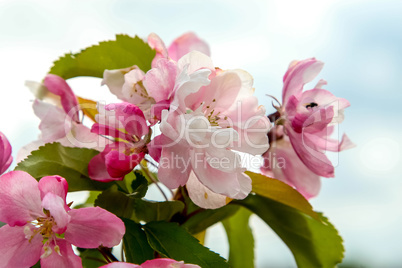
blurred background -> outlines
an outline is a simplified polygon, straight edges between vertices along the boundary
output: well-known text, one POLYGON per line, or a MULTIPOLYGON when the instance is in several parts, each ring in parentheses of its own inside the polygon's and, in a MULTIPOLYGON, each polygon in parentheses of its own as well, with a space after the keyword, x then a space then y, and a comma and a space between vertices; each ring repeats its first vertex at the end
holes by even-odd
MULTIPOLYGON (((402 215, 401 211, 402 195, 402 178, 400 170, 402 163, 402 104, 401 80, 402 70, 402 2, 398 0, 366 1, 278 0, 272 1, 242 0, 165 1, 161 0, 143 1, 102 1, 98 0, 40 1, 0 0, 0 130, 10 139, 15 157, 19 148, 37 138, 39 120, 33 115, 31 107, 33 97, 24 86, 24 80, 41 81, 51 66, 53 61, 66 52, 74 52, 103 40, 112 39, 117 32, 146 38, 149 33, 154 32, 161 36, 167 45, 175 38, 188 31, 193 31, 210 44, 214 64, 224 69, 242 68, 251 73, 255 80, 255 87, 261 103, 270 106, 271 100, 264 94, 270 94, 281 98, 282 78, 291 60, 315 57, 327 63, 319 76, 329 81, 327 88, 337 96, 348 99, 352 106, 345 111, 345 120, 339 128, 340 134, 346 132, 357 147, 332 157, 337 165, 335 179, 323 179, 322 192, 312 202, 315 210, 323 211, 339 231, 345 241, 346 253, 343 267, 398 267, 402 262, 402 215)), ((256 238, 256 267, 296 267, 290 252, 277 236, 258 218, 254 218, 252 224, 256 238)), ((99 86, 101 80, 77 78, 68 82, 78 94, 92 99, 107 100, 108 90, 99 86)), ((207 245, 226 258, 228 249, 223 227, 217 224, 207 238, 207 245)))

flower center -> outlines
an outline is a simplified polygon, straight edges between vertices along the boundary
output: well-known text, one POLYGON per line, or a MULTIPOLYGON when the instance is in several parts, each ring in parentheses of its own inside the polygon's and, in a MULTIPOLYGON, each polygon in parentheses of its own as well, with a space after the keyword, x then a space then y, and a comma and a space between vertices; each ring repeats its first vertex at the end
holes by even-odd
POLYGON ((40 258, 45 258, 49 256, 52 252, 51 244, 53 246, 53 250, 61 256, 60 249, 56 242, 56 237, 61 237, 54 233, 52 229, 57 223, 55 221, 48 211, 45 210, 47 217, 38 217, 36 220, 29 222, 32 226, 26 225, 24 231, 27 239, 29 238, 30 243, 34 237, 39 233, 43 238, 44 248, 44 252, 40 258))
POLYGON ((25 233, 28 239, 29 236, 29 241, 31 241, 36 234, 38 234, 42 235, 44 239, 49 239, 53 237, 54 233, 52 229, 56 224, 56 223, 53 217, 49 215, 50 216, 44 217, 39 217, 35 220, 30 222, 34 227, 33 231, 29 226, 26 226, 25 233))
MULTIPOLYGON (((227 121, 229 117, 221 115, 221 113, 220 111, 216 112, 214 108, 216 104, 216 99, 213 99, 211 103, 207 105, 204 101, 200 105, 200 107, 208 120, 211 126, 218 127, 222 127, 222 125, 229 125, 225 122, 223 122, 223 120, 227 121)), ((229 126, 226 126, 226 128, 229 128, 229 126)))

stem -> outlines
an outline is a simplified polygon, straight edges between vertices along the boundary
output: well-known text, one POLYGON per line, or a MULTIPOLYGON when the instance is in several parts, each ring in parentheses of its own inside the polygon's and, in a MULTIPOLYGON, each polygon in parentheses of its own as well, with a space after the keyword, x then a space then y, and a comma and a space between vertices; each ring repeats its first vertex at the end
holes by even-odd
POLYGON ((102 254, 105 259, 107 263, 111 263, 111 261, 108 257, 107 254, 106 254, 99 248, 96 249, 102 254))
POLYGON ((118 262, 119 261, 111 252, 109 248, 101 246, 99 246, 98 249, 103 256, 104 256, 108 263, 114 262, 118 262))
POLYGON ((157 169, 159 168, 157 165, 148 159, 144 158, 145 161, 153 166, 157 169))
POLYGON ((267 116, 268 118, 271 122, 275 122, 276 120, 280 118, 281 115, 280 114, 278 111, 275 112, 267 116))
POLYGON ((170 201, 169 200, 166 195, 162 189, 158 184, 157 180, 154 178, 152 173, 150 172, 149 172, 148 168, 145 168, 140 162, 140 166, 141 168, 152 181, 156 186, 162 194, 166 201, 170 201))
POLYGON ((125 249, 124 243, 122 243, 121 254, 121 261, 124 262, 125 262, 125 255, 124 257, 125 253, 124 255, 125 249))
POLYGON ((204 211, 206 210, 201 208, 199 209, 198 209, 194 211, 193 212, 186 216, 186 218, 185 222, 195 215, 202 212, 203 211, 204 211))

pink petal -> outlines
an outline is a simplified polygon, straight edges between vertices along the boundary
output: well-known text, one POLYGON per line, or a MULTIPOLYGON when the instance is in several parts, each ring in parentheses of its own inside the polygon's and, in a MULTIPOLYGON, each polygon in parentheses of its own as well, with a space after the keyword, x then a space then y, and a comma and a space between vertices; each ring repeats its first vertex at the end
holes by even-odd
POLYGON ((115 113, 116 119, 120 121, 123 125, 128 134, 135 135, 139 138, 148 133, 148 127, 143 113, 141 109, 134 105, 129 103, 117 103, 115 104, 110 104, 105 106, 105 109, 109 111, 113 110, 115 113))
MULTIPOLYGON (((50 246, 53 252, 49 256, 41 258, 41 267, 46 268, 55 268, 53 267, 62 268, 82 268, 82 261, 80 257, 76 255, 73 250, 71 245, 63 239, 56 239, 56 244, 52 243, 50 246), (54 248, 57 245, 60 251, 60 255, 56 252, 54 248)), ((41 253, 44 254, 44 248, 41 253)))
POLYGON ((8 224, 0 228, 0 267, 30 267, 34 265, 39 259, 41 255, 42 243, 42 235, 36 235, 29 241, 25 236, 24 230, 26 226, 20 226, 10 227, 8 224))
POLYGON ((289 141, 281 140, 272 144, 270 150, 263 156, 269 160, 270 167, 265 167, 274 171, 274 177, 296 188, 304 197, 308 199, 315 196, 319 193, 321 186, 320 177, 307 168, 299 158, 292 147, 289 141))
POLYGON ((247 129, 242 129, 234 128, 239 134, 239 140, 234 142, 234 145, 232 149, 238 151, 248 153, 254 155, 260 155, 267 151, 269 147, 268 137, 267 134, 270 127, 270 123, 268 117, 262 117, 257 123, 251 126, 247 129))
POLYGON ((148 153, 155 161, 159 163, 162 153, 162 148, 170 143, 172 143, 172 140, 171 140, 163 134, 160 134, 152 139, 150 143, 147 144, 148 152, 148 153))
POLYGON ((2 132, 0 132, 0 175, 6 171, 9 167, 10 166, 13 159, 11 155, 12 149, 12 148, 8 140, 2 132))
POLYGON ((335 109, 339 111, 344 109, 350 106, 350 102, 345 99, 334 96, 330 91, 318 88, 315 88, 315 89, 304 91, 300 97, 300 102, 304 104, 305 103, 312 103, 312 102, 316 103, 320 106, 334 106, 335 109))
POLYGON ((144 85, 149 95, 154 98, 156 102, 167 100, 171 97, 174 89, 177 72, 177 68, 175 63, 166 59, 161 59, 155 64, 157 65, 145 74, 144 81, 144 85))
POLYGON ((105 161, 105 157, 108 152, 112 149, 111 145, 108 145, 103 152, 93 157, 90 161, 88 165, 88 171, 89 177, 93 180, 105 182, 108 182, 118 180, 123 180, 123 177, 114 178, 108 173, 105 161))
POLYGON ((155 103, 154 106, 153 104, 150 111, 149 122, 151 123, 151 127, 160 121, 161 121, 162 117, 162 112, 163 110, 167 110, 170 108, 170 104, 171 100, 166 100, 155 103))
POLYGON ((125 227, 123 222, 113 214, 99 207, 89 207, 87 208, 73 209, 67 213, 72 217, 65 233, 65 240, 78 247, 87 248, 96 248, 101 245, 108 247, 112 247, 119 244, 125 232, 125 227))
POLYGON ((194 150, 190 153, 191 155, 191 165, 194 172, 198 179, 201 183, 212 191, 216 193, 221 194, 233 198, 241 199, 246 197, 251 190, 251 179, 246 176, 249 179, 243 180, 243 170, 239 168, 239 169, 233 172, 225 172, 211 166, 206 159, 205 151, 200 150, 194 150), (240 185, 240 182, 244 183, 244 185, 240 185))
POLYGON ((324 130, 333 121, 334 115, 334 107, 330 106, 328 107, 318 107, 318 109, 305 113, 297 113, 294 117, 291 122, 292 124, 292 128, 298 133, 316 133, 324 130))
POLYGON ((126 101, 132 104, 139 106, 143 104, 150 104, 152 102, 145 87, 144 88, 143 82, 145 74, 142 70, 138 69, 133 69, 128 73, 124 75, 124 83, 122 88, 122 92, 126 101))
POLYGON ((32 176, 25 172, 21 171, 12 171, 5 174, 0 177, 0 221, 7 223, 11 226, 17 225, 22 226, 26 224, 26 223, 44 215, 42 211, 40 192, 38 188, 38 183, 32 176))
POLYGON ((342 137, 342 138, 339 148, 340 146, 339 151, 341 151, 353 148, 356 146, 349 138, 345 133, 342 137))
POLYGON ((85 148, 94 149, 100 151, 104 149, 107 144, 112 142, 108 139, 102 136, 95 133, 92 133, 90 129, 84 125, 80 124, 73 123, 72 129, 70 133, 68 133, 66 137, 56 141, 59 142, 64 146, 69 147, 85 148))
POLYGON ((343 136, 341 141, 340 141, 336 139, 329 138, 328 136, 322 136, 306 133, 304 135, 304 139, 303 139, 306 145, 310 148, 314 148, 315 150, 328 151, 339 152, 348 149, 352 148, 355 146, 345 134, 343 136))
POLYGON ((174 145, 168 146, 162 148, 162 152, 159 164, 158 175, 159 180, 170 189, 174 189, 185 185, 188 179, 191 170, 189 160, 189 156, 188 147, 185 145, 179 143, 174 145))
POLYGON ((132 70, 137 69, 139 68, 135 65, 134 66, 122 69, 109 70, 105 70, 103 74, 102 86, 103 85, 107 85, 111 93, 121 100, 126 101, 128 100, 126 100, 122 91, 123 85, 125 81, 124 79, 124 75, 132 70))
MULTIPOLYGON (((188 69, 190 65, 185 65, 183 70, 178 77, 176 82, 176 86, 175 95, 172 101, 171 107, 175 107, 180 108, 181 112, 186 113, 187 108, 191 109, 194 102, 188 103, 187 98, 193 94, 198 92, 202 87, 208 85, 210 82, 209 77, 212 72, 208 69, 203 69, 195 70, 194 72, 190 73, 188 69)), ((202 103, 197 103, 199 106, 202 103)))
POLYGON ((211 72, 215 72, 215 68, 212 61, 210 57, 200 52, 196 51, 192 51, 182 57, 178 60, 177 65, 178 69, 181 71, 185 70, 185 66, 187 66, 187 73, 190 74, 194 73, 198 70, 203 69, 210 70, 211 72))
POLYGON ((45 142, 41 140, 36 140, 24 146, 19 150, 17 154, 16 161, 18 163, 25 159, 30 155, 31 155, 31 152, 39 149, 39 147, 45 145, 45 142))
POLYGON ((54 176, 46 176, 40 179, 38 185, 41 195, 42 200, 47 193, 52 193, 59 196, 65 201, 67 195, 68 189, 68 184, 66 180, 62 177, 56 175, 54 176))
POLYGON ((289 68, 284 77, 284 84, 282 96, 283 104, 285 106, 290 96, 294 95, 298 95, 303 89, 304 84, 308 83, 316 77, 323 67, 323 62, 318 61, 314 58, 311 58, 291 64, 289 68))
POLYGON ((206 187, 201 183, 193 172, 191 172, 188 180, 186 186, 190 199, 198 206, 202 208, 209 209, 214 209, 219 208, 226 205, 228 198, 224 195, 218 194, 213 192, 206 187))
POLYGON ((133 153, 127 156, 125 153, 114 150, 105 155, 105 162, 107 170, 111 177, 115 178, 122 177, 131 172, 141 161, 144 158, 145 154, 144 152, 137 153, 133 153))
POLYGON ((195 50, 207 55, 208 56, 210 56, 210 50, 208 44, 199 38, 195 33, 189 32, 188 32, 179 37, 173 41, 173 43, 169 46, 168 51, 169 57, 175 61, 178 61, 181 57, 190 52, 195 50))
POLYGON ((78 101, 75 95, 70 87, 67 83, 62 77, 52 74, 47 74, 44 80, 44 84, 48 89, 51 92, 56 95, 60 96, 62 106, 66 114, 70 115, 70 116, 75 122, 79 122, 79 110, 78 101), (70 112, 71 110, 73 114, 69 114, 70 112))
POLYGON ((298 133, 294 132, 292 128, 286 125, 287 134, 289 135, 289 139, 296 153, 304 164, 308 167, 311 171, 320 176, 327 177, 334 177, 334 168, 332 164, 324 153, 320 151, 315 150, 315 148, 310 148, 303 139, 303 135, 298 133))
POLYGON ((168 54, 166 47, 164 43, 160 37, 154 33, 150 33, 148 37, 148 43, 150 47, 156 51, 156 53, 155 58, 154 58, 152 63, 152 67, 154 67, 159 59, 163 58, 167 58, 168 54))
POLYGON ((106 265, 104 265, 98 268, 143 268, 140 266, 135 264, 122 262, 113 262, 106 265))
POLYGON ((159 163, 161 157, 162 151, 162 145, 163 143, 161 141, 163 138, 162 134, 153 138, 149 144, 147 146, 148 150, 148 154, 157 162, 159 163))
POLYGON ((157 258, 159 259, 148 260, 142 264, 141 265, 142 268, 200 268, 200 266, 191 264, 186 264, 182 261, 177 261, 172 259, 162 258, 157 258))
MULTIPOLYGON (((161 115, 161 120, 160 129, 163 135, 168 139, 170 139, 170 143, 173 144, 177 143, 176 140, 180 137, 184 123, 183 119, 183 115, 180 110, 171 109, 170 111, 166 110, 163 110, 161 115)), ((165 142, 168 143, 167 139, 165 142)))
POLYGON ((42 201, 42 204, 43 208, 49 211, 51 216, 53 217, 57 225, 53 226, 53 231, 59 234, 61 234, 65 232, 67 225, 68 224, 70 220, 70 216, 68 214, 66 210, 66 206, 65 199, 64 199, 58 195, 48 192, 44 197, 42 201))
POLYGON ((204 87, 192 96, 190 95, 186 100, 186 104, 190 109, 196 110, 201 102, 205 102, 205 106, 209 106, 206 112, 214 110, 217 112, 222 112, 228 110, 235 102, 239 94, 242 90, 242 80, 237 71, 226 71, 212 79, 210 84, 204 87))
POLYGON ((35 100, 33 104, 34 114, 42 120, 39 127, 42 133, 41 139, 46 142, 53 142, 66 136, 67 133, 71 131, 72 123, 67 116, 63 110, 58 107, 54 105, 37 100, 35 100))

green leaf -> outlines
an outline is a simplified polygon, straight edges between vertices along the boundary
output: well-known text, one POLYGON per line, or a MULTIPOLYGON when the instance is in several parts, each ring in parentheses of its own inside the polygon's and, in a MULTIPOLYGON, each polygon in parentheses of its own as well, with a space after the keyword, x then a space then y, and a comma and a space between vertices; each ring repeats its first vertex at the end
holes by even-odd
POLYGON ((344 249, 342 243, 342 239, 335 228, 330 224, 326 218, 319 214, 319 220, 315 219, 302 211, 274 200, 258 195, 251 194, 246 199, 239 201, 233 201, 232 203, 241 205, 245 207, 256 214, 270 226, 287 245, 294 255, 298 267, 329 267, 333 268, 338 263, 342 262, 344 249))
POLYGON ((106 190, 101 194, 100 194, 94 204, 103 208, 111 212, 120 217, 132 220, 136 222, 144 221, 146 222, 164 220, 169 221, 172 216, 184 210, 184 203, 177 201, 156 202, 135 198, 118 190, 117 184, 106 190))
POLYGON ((135 176, 135 180, 132 180, 131 185, 132 193, 131 191, 131 196, 137 198, 141 198, 145 196, 147 192, 148 188, 148 182, 147 180, 141 171, 137 170, 135 170, 134 173, 135 176))
POLYGON ((183 211, 184 207, 184 203, 180 201, 169 201, 159 202, 149 201, 137 199, 136 204, 135 211, 136 209, 136 215, 138 219, 146 222, 166 220, 167 221, 171 219, 174 215, 183 211))
POLYGON ((147 237, 144 231, 142 230, 141 225, 134 222, 130 220, 122 218, 126 228, 126 232, 123 238, 123 244, 125 251, 126 260, 131 263, 140 264, 146 261, 154 258, 154 251, 148 243, 147 237))
POLYGON ((93 207, 94 205, 94 203, 98 196, 101 192, 102 191, 89 191, 89 195, 86 201, 84 203, 74 206, 73 204, 73 208, 75 209, 89 207, 93 207))
POLYGON ((245 173, 252 179, 252 191, 260 195, 279 202, 299 210, 312 217, 318 220, 319 218, 316 212, 314 212, 310 203, 296 190, 292 187, 285 183, 281 181, 267 177, 261 174, 246 171, 245 173))
POLYGON ((134 171, 127 174, 122 181, 117 181, 115 182, 125 193, 130 194, 131 197, 140 198, 144 197, 148 189, 148 182, 145 178, 141 170, 135 170, 134 171))
POLYGON ((107 262, 101 253, 96 249, 89 249, 77 248, 80 252, 80 256, 82 260, 82 262, 83 268, 96 268, 107 264, 107 262))
POLYGON ((239 208, 238 206, 226 206, 216 209, 209 209, 205 210, 203 209, 199 209, 199 212, 194 212, 194 215, 190 217, 181 225, 189 232, 192 234, 196 234, 206 229, 214 224, 219 222, 235 214, 239 208))
POLYGON ((252 214, 250 211, 244 208, 240 208, 235 215, 222 221, 224 227, 226 231, 228 237, 229 247, 229 264, 234 268, 254 267, 254 239, 251 228, 249 226, 249 219, 252 214))
POLYGON ((103 208, 111 212, 120 217, 128 219, 132 219, 137 222, 139 222, 135 214, 134 208, 135 208, 135 198, 130 198, 124 193, 118 190, 118 186, 113 184, 110 188, 104 191, 99 195, 95 201, 95 205, 103 208))
POLYGON ((200 244, 199 241, 190 234, 183 228, 174 223, 162 222, 150 222, 144 226, 144 229, 148 238, 149 243, 153 249, 163 256, 187 263, 196 264, 204 268, 229 267, 228 263, 221 257, 200 244))
POLYGON ((40 147, 24 160, 16 166, 15 170, 25 171, 38 180, 45 176, 59 175, 65 178, 69 185, 69 191, 94 190, 103 190, 109 188, 114 182, 106 183, 91 180, 88 175, 88 163, 93 157, 99 153, 98 151, 85 148, 75 148, 65 147, 58 143, 49 143, 40 147))
POLYGON ((127 35, 116 35, 116 40, 105 41, 93 46, 87 48, 78 53, 68 53, 54 62, 54 64, 50 70, 49 73, 58 75, 65 79, 67 79, 79 76, 89 76, 102 78, 104 70, 120 69, 129 67, 136 65, 144 72, 148 71, 151 67, 151 63, 155 55, 155 51, 150 48, 148 44, 138 37, 131 37, 127 35))

